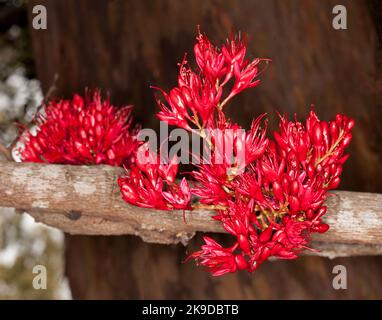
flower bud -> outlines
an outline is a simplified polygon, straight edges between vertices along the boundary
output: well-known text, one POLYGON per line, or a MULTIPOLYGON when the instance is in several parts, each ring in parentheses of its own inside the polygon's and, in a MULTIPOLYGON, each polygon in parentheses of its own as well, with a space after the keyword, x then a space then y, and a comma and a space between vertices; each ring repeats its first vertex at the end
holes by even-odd
POLYGON ((306 212, 306 216, 308 220, 311 220, 313 218, 314 214, 313 210, 312 209, 308 209, 306 212))
POLYGON ((294 196, 289 196, 288 199, 291 212, 297 212, 299 210, 300 204, 298 198, 294 196))
POLYGON ((348 154, 340 158, 337 162, 338 164, 343 165, 349 157, 350 155, 348 154))
POLYGON ((110 160, 114 160, 116 157, 114 151, 111 149, 109 149, 106 154, 107 154, 108 159, 110 160))
POLYGON ((280 183, 277 181, 275 181, 272 187, 275 198, 279 201, 282 202, 284 201, 283 190, 280 183))
POLYGON ((273 255, 277 255, 279 251, 283 249, 282 245, 277 243, 278 244, 275 244, 271 251, 272 256, 273 255))
POLYGON ((86 129, 81 128, 79 131, 79 136, 84 140, 88 139, 87 138, 87 134, 85 130, 86 129))
POLYGON ((337 177, 332 178, 329 184, 328 185, 328 189, 334 189, 338 187, 340 183, 340 177, 336 176, 337 177))
POLYGON ((350 143, 352 138, 352 134, 350 133, 348 133, 343 139, 341 143, 341 147, 343 148, 347 147, 350 143))
POLYGON ((333 122, 330 122, 329 128, 332 144, 338 137, 338 133, 339 135, 338 128, 338 127, 335 121, 331 121, 333 122))
POLYGON ((91 127, 94 127, 96 123, 96 120, 93 114, 92 116, 91 114, 90 119, 90 123, 91 127))
POLYGON ((260 259, 260 261, 265 261, 271 254, 271 249, 267 247, 264 247, 261 254, 260 259))
POLYGON ((283 230, 278 230, 273 234, 272 239, 272 241, 275 242, 279 241, 280 238, 284 232, 283 230))
POLYGON ((325 223, 323 223, 319 225, 314 228, 315 230, 316 231, 320 233, 324 233, 328 231, 329 227, 329 225, 325 223))
POLYGON ((272 235, 272 229, 273 231, 272 227, 269 227, 263 231, 262 232, 259 237, 259 241, 265 243, 263 242, 268 242, 270 239, 272 235))
POLYGON ((73 105, 74 105, 78 107, 78 109, 82 109, 84 106, 84 100, 80 95, 76 94, 74 94, 73 99, 73 105))
POLYGON ((289 180, 290 182, 288 175, 283 175, 281 183, 282 187, 284 191, 284 192, 288 194, 289 192, 289 180))
POLYGON ((283 258, 288 259, 292 259, 296 257, 296 255, 291 251, 285 248, 281 248, 277 253, 277 255, 283 258))
POLYGON ((235 256, 235 261, 236 265, 239 270, 243 270, 248 268, 248 263, 246 259, 245 259, 243 255, 238 255, 240 254, 236 255, 235 256))
POLYGON ((121 193, 125 200, 133 204, 137 201, 137 195, 133 188, 129 184, 125 183, 123 184, 122 184, 120 189, 121 191, 121 193))
POLYGON ((240 248, 246 253, 249 253, 250 251, 250 244, 247 238, 243 234, 239 234, 239 236, 237 238, 240 248))
POLYGON ((321 144, 322 140, 322 132, 321 128, 320 123, 318 123, 314 126, 313 131, 313 141, 316 146, 319 146, 321 144))
POLYGON ((95 128, 95 134, 98 140, 99 139, 102 137, 102 136, 104 132, 104 131, 101 125, 99 124, 97 124, 95 128))
POLYGON ((40 145, 36 138, 30 138, 30 144, 34 150, 38 153, 42 153, 42 150, 40 145))
POLYGON ((97 154, 97 155, 95 159, 95 163, 97 164, 100 164, 104 162, 106 160, 106 156, 102 153, 101 153, 97 154))
POLYGON ((317 219, 324 215, 327 211, 327 207, 326 206, 322 206, 317 212, 315 219, 317 219))
POLYGON ((322 138, 326 148, 329 146, 329 132, 328 123, 324 121, 322 121, 321 124, 322 138))
POLYGON ((97 122, 102 123, 103 119, 102 113, 98 111, 99 112, 96 112, 95 118, 97 122))
POLYGON ((291 183, 290 188, 290 194, 293 195, 297 195, 299 191, 299 184, 297 180, 295 180, 291 183))
POLYGON ((289 148, 287 144, 285 143, 283 139, 278 132, 275 131, 274 133, 274 137, 276 141, 281 148, 285 150, 288 150, 289 148))
POLYGON ((307 165, 307 169, 306 170, 309 178, 313 178, 315 174, 314 166, 310 163, 307 165))
POLYGON ((341 114, 337 114, 335 120, 337 124, 338 127, 341 127, 342 125, 343 116, 341 114))
POLYGON ((352 130, 355 124, 355 123, 354 119, 349 119, 348 123, 346 125, 345 130, 350 131, 352 130))

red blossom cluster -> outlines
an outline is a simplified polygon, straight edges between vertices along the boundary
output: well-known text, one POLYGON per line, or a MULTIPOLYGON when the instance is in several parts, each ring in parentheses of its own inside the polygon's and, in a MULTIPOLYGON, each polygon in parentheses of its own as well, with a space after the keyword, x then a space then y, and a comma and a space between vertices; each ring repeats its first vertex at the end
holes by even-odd
POLYGON ((258 72, 259 64, 263 61, 269 61, 269 59, 255 59, 251 61, 245 59, 246 49, 245 41, 239 37, 228 40, 226 44, 222 46, 221 50, 213 45, 207 37, 199 32, 196 43, 194 47, 194 52, 198 68, 196 72, 189 67, 186 58, 180 65, 180 70, 178 78, 178 86, 174 88, 168 93, 159 88, 164 97, 166 102, 162 102, 159 98, 157 102, 161 110, 157 115, 159 119, 168 123, 190 131, 195 131, 195 127, 200 130, 202 128, 216 128, 217 117, 221 116, 223 106, 236 95, 245 89, 257 86, 260 82, 256 78, 258 72), (225 95, 225 89, 229 82, 233 82, 232 86, 225 95))
POLYGON ((281 117, 279 130, 274 133, 275 141, 270 141, 266 150, 254 161, 247 166, 244 173, 232 177, 221 175, 215 180, 208 176, 210 165, 206 171, 201 165, 201 171, 193 175, 201 185, 195 188, 201 202, 210 204, 214 203, 218 213, 214 218, 222 223, 225 230, 237 239, 231 248, 223 248, 210 238, 204 237, 205 243, 200 250, 191 255, 202 265, 208 267, 214 276, 245 269, 251 273, 263 262, 271 256, 283 259, 295 259, 298 253, 307 248, 311 233, 317 232, 323 233, 330 229, 328 225, 322 222, 322 217, 328 209, 323 205, 328 191, 339 186, 343 163, 349 158, 343 152, 350 142, 354 121, 342 115, 337 115, 335 119, 329 123, 319 120, 312 110, 304 125, 297 121, 288 121, 286 117, 281 117))
MULTIPOLYGON (((209 237, 204 237, 205 243, 200 250, 190 256, 216 276, 239 270, 253 271, 271 256, 283 259, 294 259, 303 249, 307 249, 311 234, 315 232, 324 233, 330 227, 321 220, 327 209, 324 204, 328 191, 339 186, 343 164, 349 156, 343 153, 352 138, 351 131, 355 122, 342 114, 329 123, 320 120, 312 110, 304 123, 288 120, 286 116, 280 116, 279 130, 274 133, 274 140, 266 137, 266 122, 263 115, 254 120, 249 131, 241 138, 242 128, 225 117, 223 108, 231 98, 246 89, 260 84, 257 78, 260 63, 268 59, 246 60, 246 43, 239 37, 229 39, 221 48, 215 47, 206 36, 199 32, 194 49, 197 70, 193 71, 184 59, 180 66, 177 86, 168 93, 158 87, 165 100, 158 99, 159 119, 199 135, 208 143, 212 153, 211 159, 218 157, 221 161, 202 161, 192 173, 193 185, 191 189, 184 179, 179 186, 174 183, 178 167, 172 162, 164 166, 157 160, 154 164, 138 165, 119 181, 123 197, 128 202, 139 206, 166 209, 188 209, 202 206, 216 210, 217 214, 214 219, 219 220, 227 232, 235 237, 234 244, 226 249, 209 237), (215 134, 216 129, 228 133, 233 151, 232 156, 225 156, 224 145, 215 134), (191 194, 199 201, 196 205, 190 205, 191 194), (241 162, 231 160, 240 154, 245 155, 241 162)), ((152 158, 159 159, 156 154, 152 153, 152 158)))
POLYGON ((194 49, 197 71, 191 69, 185 58, 181 64, 177 86, 168 92, 158 88, 164 99, 157 100, 160 111, 157 115, 159 119, 200 136, 209 148, 211 155, 208 162, 204 157, 191 174, 192 187, 184 178, 177 184, 178 158, 166 161, 158 154, 150 149, 147 143, 140 143, 137 138, 137 131, 131 129, 131 107, 115 108, 108 100, 102 101, 98 90, 84 99, 76 94, 71 100, 50 101, 36 117, 36 134, 28 130, 21 137, 25 146, 19 150, 23 161, 75 164, 105 164, 123 166, 127 169, 125 175, 119 178, 118 182, 123 199, 130 204, 148 208, 187 210, 202 207, 216 210, 215 219, 221 222, 225 230, 234 237, 232 246, 225 248, 209 237, 204 237, 205 243, 200 250, 189 256, 216 276, 239 270, 253 271, 271 256, 283 259, 294 259, 302 250, 307 249, 311 234, 316 232, 323 233, 330 227, 321 220, 327 209, 324 205, 329 190, 338 188, 343 165, 349 156, 344 153, 351 140, 354 121, 346 116, 338 114, 333 121, 326 122, 319 119, 313 110, 304 122, 292 121, 281 115, 279 129, 274 134, 274 138, 267 138, 267 122, 264 114, 255 119, 248 131, 228 119, 223 111, 228 101, 245 89, 257 86, 260 65, 269 59, 246 59, 246 42, 240 37, 231 38, 219 48, 214 46, 207 37, 199 32, 194 49), (191 204, 192 195, 197 201, 191 204))
POLYGON ((123 199, 127 202, 135 205, 147 208, 155 208, 164 210, 179 209, 191 209, 190 203, 191 199, 190 187, 186 179, 182 179, 179 186, 175 181, 178 171, 178 163, 176 158, 171 159, 171 161, 165 161, 157 154, 150 149, 147 142, 139 147, 135 155, 135 165, 130 169, 125 176, 119 178, 118 181, 123 199))
POLYGON ((77 94, 70 100, 49 101, 35 117, 35 133, 30 129, 26 129, 21 138, 24 145, 18 149, 23 162, 44 162, 62 164, 106 164, 119 166, 130 165, 138 145, 136 137, 137 128, 131 130, 131 105, 119 109, 110 104, 109 99, 105 100, 101 99, 100 91, 96 90, 92 93, 86 93, 85 99, 77 94))

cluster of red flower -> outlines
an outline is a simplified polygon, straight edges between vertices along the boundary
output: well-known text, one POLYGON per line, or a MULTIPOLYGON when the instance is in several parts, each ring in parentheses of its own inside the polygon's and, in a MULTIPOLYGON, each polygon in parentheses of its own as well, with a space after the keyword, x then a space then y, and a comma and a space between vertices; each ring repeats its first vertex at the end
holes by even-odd
MULTIPOLYGON (((183 179, 180 187, 175 187, 176 193, 168 198, 162 183, 169 175, 165 174, 161 177, 153 176, 148 183, 147 167, 138 174, 132 168, 130 177, 120 178, 123 197, 130 203, 149 207, 189 209, 190 191, 202 203, 217 211, 215 219, 220 221, 227 232, 237 238, 232 247, 224 248, 207 236, 201 250, 191 255, 200 264, 209 268, 213 275, 221 275, 228 272, 245 269, 251 272, 271 256, 286 259, 294 259, 301 250, 307 248, 311 232, 325 232, 330 227, 320 220, 326 209, 324 203, 328 190, 335 188, 339 185, 342 166, 348 156, 343 154, 352 137, 350 132, 354 125, 354 121, 340 114, 330 123, 320 121, 312 110, 304 125, 281 116, 279 131, 274 133, 274 141, 266 139, 266 125, 260 126, 264 115, 255 119, 242 144, 240 139, 233 138, 234 154, 238 154, 244 147, 245 155, 244 170, 238 170, 238 164, 222 157, 222 163, 201 163, 192 174, 195 184, 190 190, 183 179)), ((160 110, 157 118, 197 134, 208 141, 213 153, 221 152, 222 148, 214 137, 205 134, 214 130, 241 129, 239 125, 230 123, 222 109, 230 99, 245 89, 259 85, 257 77, 259 64, 267 59, 256 59, 249 61, 245 59, 246 45, 240 38, 231 39, 219 49, 212 45, 205 35, 199 34, 194 49, 198 70, 194 73, 185 60, 181 63, 177 86, 167 93, 160 89, 166 101, 157 100, 160 110), (230 89, 226 89, 228 82, 232 82, 230 89)), ((162 170, 158 166, 154 171, 161 175, 162 170)), ((170 175, 172 185, 175 177, 170 175)))
MULTIPOLYGON (((76 95, 72 101, 51 102, 45 109, 47 115, 38 117, 38 130, 36 135, 28 134, 25 139, 25 147, 21 152, 24 161, 80 164, 100 164, 123 165, 127 167, 126 174, 118 180, 123 199, 129 203, 143 207, 167 210, 177 209, 186 210, 202 205, 216 210, 217 214, 214 219, 219 220, 227 232, 234 236, 235 242, 230 248, 224 248, 209 237, 204 237, 205 243, 200 250, 189 256, 210 270, 215 276, 244 269, 251 272, 271 256, 284 259, 294 259, 300 251, 307 248, 311 233, 328 231, 329 226, 320 220, 326 212, 324 204, 328 191, 339 186, 343 163, 349 158, 343 152, 350 142, 354 121, 343 115, 339 115, 331 122, 320 121, 312 110, 305 122, 291 121, 280 115, 280 125, 272 140, 266 137, 266 122, 263 115, 254 120, 243 141, 234 133, 232 137, 233 154, 237 155, 243 151, 245 155, 244 162, 238 163, 223 155, 219 163, 202 161, 191 174, 193 184, 192 188, 184 178, 177 185, 178 163, 175 158, 165 164, 146 144, 137 143, 136 133, 130 129, 130 108, 124 108, 118 111, 106 101, 102 103, 97 92, 92 99, 84 101, 76 95), (199 200, 196 205, 191 205, 191 194, 199 200), (144 155, 145 162, 140 160, 139 154, 144 155)), ((180 66, 178 85, 168 93, 158 88, 165 100, 158 99, 159 119, 198 135, 207 141, 213 155, 221 153, 225 146, 211 133, 215 130, 235 132, 243 128, 226 118, 223 108, 229 100, 244 90, 258 85, 259 65, 269 60, 258 58, 250 61, 245 58, 247 44, 239 37, 230 39, 220 48, 213 46, 209 39, 199 32, 194 50, 198 71, 193 71, 184 59, 180 66)))
POLYGON ((178 163, 176 157, 169 162, 161 161, 160 157, 149 148, 148 144, 144 144, 139 147, 136 153, 135 161, 136 165, 130 168, 125 176, 119 178, 118 182, 122 196, 125 201, 138 206, 149 208, 155 208, 164 210, 179 209, 190 209, 191 194, 189 184, 184 177, 178 186, 175 181, 178 171, 178 163), (140 155, 144 156, 144 161, 141 161, 140 155))
POLYGON ((20 147, 19 151, 22 161, 31 162, 44 162, 62 164, 104 164, 120 166, 125 165, 130 165, 134 158, 133 156, 138 145, 136 134, 139 128, 130 129, 131 121, 131 112, 132 106, 128 106, 118 109, 110 104, 109 100, 101 101, 100 91, 96 90, 91 94, 86 94, 85 99, 75 94, 72 100, 49 101, 35 118, 36 128, 35 134, 28 128, 21 137, 24 146, 20 147))
POLYGON ((320 121, 312 110, 304 126, 299 122, 288 121, 285 117, 281 118, 279 131, 274 133, 275 141, 270 141, 265 151, 247 167, 244 173, 234 177, 222 175, 217 179, 210 169, 206 170, 201 165, 201 171, 194 175, 201 187, 196 187, 196 194, 201 198, 201 202, 219 204, 218 215, 214 218, 221 221, 225 230, 236 237, 236 243, 230 248, 224 248, 208 237, 204 238, 206 243, 201 250, 191 255, 203 265, 208 267, 215 276, 243 269, 252 272, 270 256, 286 259, 294 259, 301 250, 307 248, 311 233, 316 232, 324 233, 330 227, 321 221, 321 217, 325 214, 327 209, 323 204, 326 198, 328 190, 336 188, 339 184, 342 167, 349 155, 342 155, 351 138, 351 130, 354 125, 354 121, 338 114, 333 122, 320 121))

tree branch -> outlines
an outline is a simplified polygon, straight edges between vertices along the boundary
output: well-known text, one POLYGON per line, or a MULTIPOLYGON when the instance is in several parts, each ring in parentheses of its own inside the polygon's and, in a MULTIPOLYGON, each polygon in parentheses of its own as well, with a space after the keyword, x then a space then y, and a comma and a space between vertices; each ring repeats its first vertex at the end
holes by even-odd
MULTIPOLYGON (((30 214, 38 221, 72 234, 101 235, 119 235, 128 234, 140 236, 144 241, 169 244, 182 242, 186 244, 196 231, 225 233, 220 223, 211 219, 215 212, 207 210, 185 211, 186 223, 183 222, 183 211, 165 211, 141 208, 128 205, 121 198, 116 180, 120 169, 108 166, 76 166, 5 162, 0 164, 0 206, 22 209, 30 214)), ((322 249, 321 255, 330 257, 356 255, 382 254, 382 194, 377 194, 342 191, 337 191, 327 200, 328 210, 324 220, 332 227, 325 235, 315 235, 313 247, 322 249)))
POLYGON ((6 147, 0 142, 0 153, 3 154, 3 155, 7 161, 13 161, 10 149, 6 147))

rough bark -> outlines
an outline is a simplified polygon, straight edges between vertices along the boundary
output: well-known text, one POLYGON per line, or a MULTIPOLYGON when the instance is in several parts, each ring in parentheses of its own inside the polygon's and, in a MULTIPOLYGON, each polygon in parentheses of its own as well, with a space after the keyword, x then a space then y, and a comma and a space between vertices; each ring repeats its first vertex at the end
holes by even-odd
MULTIPOLYGON (((175 211, 168 211, 140 208, 126 204, 122 199, 116 181, 121 169, 108 166, 74 166, 8 162, 0 164, 0 206, 22 209, 34 216, 36 220, 60 229, 70 234, 87 235, 136 235, 146 242, 168 244, 176 244, 180 242, 186 245, 196 232, 225 232, 220 223, 211 218, 215 214, 213 210, 175 211)), ((338 255, 345 256, 370 254, 373 247, 375 255, 382 254, 382 194, 336 191, 327 200, 328 212, 324 219, 332 228, 324 235, 318 235, 314 238, 324 249, 320 255, 335 257, 338 248, 338 255)))
MULTIPOLYGON (((50 86, 55 74, 59 74, 56 96, 69 95, 73 91, 82 91, 84 86, 97 86, 109 91, 115 103, 134 103, 137 120, 150 127, 158 128, 154 113, 156 109, 150 84, 169 87, 176 82, 177 62, 181 60, 185 51, 191 52, 197 23, 215 40, 222 41, 233 29, 246 31, 249 36, 249 52, 259 56, 273 58, 273 63, 264 76, 261 86, 235 100, 230 110, 233 119, 247 126, 252 117, 267 110, 274 121, 274 109, 290 114, 306 115, 310 103, 314 103, 319 114, 326 120, 337 112, 345 112, 357 120, 351 151, 352 155, 344 171, 342 189, 382 193, 382 168, 380 154, 382 147, 382 113, 380 41, 376 30, 380 30, 380 24, 376 18, 374 1, 342 1, 348 12, 348 30, 338 31, 332 28, 332 9, 339 1, 274 0, 212 1, 195 0, 185 1, 166 0, 156 1, 29 1, 30 6, 46 3, 48 11, 48 30, 31 30, 38 75, 46 91, 50 86)), ((66 256, 67 272, 75 298, 363 298, 382 297, 381 257, 368 257, 330 260, 314 257, 306 257, 294 262, 273 262, 262 268, 252 277, 242 274, 216 279, 190 264, 178 263, 185 257, 182 245, 165 246, 145 243, 133 236, 100 237, 86 236, 66 236, 67 251, 66 256), (331 286, 333 264, 344 264, 352 278, 347 291, 335 291, 331 286)), ((199 235, 191 241, 191 250, 195 249, 200 240, 199 235)))

